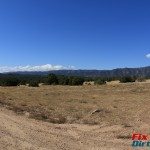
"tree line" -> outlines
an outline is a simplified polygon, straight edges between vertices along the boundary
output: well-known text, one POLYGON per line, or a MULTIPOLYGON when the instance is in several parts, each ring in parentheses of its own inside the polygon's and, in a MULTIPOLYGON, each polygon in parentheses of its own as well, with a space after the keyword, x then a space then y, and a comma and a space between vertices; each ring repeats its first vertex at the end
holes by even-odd
POLYGON ((53 74, 45 75, 26 75, 10 74, 1 74, 0 77, 0 86, 12 86, 27 85, 35 87, 39 86, 39 83, 42 83, 46 85, 73 85, 71 86, 76 85, 82 85, 86 79, 84 77, 72 76, 57 75, 53 74))
POLYGON ((119 77, 112 77, 108 78, 100 77, 89 77, 71 76, 57 75, 53 74, 45 75, 29 75, 11 74, 0 74, 0 86, 11 86, 28 85, 34 87, 38 87, 40 82, 46 85, 68 85, 72 86, 83 85, 84 81, 85 82, 93 81, 95 83, 93 84, 99 85, 106 84, 106 80, 108 83, 109 81, 120 80, 121 83, 134 82, 137 80, 140 82, 145 80, 144 78, 134 77, 127 76, 119 77))

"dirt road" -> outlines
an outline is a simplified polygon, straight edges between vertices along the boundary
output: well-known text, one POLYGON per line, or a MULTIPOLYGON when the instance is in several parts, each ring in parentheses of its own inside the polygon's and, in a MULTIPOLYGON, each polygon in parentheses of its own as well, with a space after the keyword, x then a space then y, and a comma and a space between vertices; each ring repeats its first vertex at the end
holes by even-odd
POLYGON ((20 116, 11 111, 4 108, 0 108, 0 149, 3 150, 106 150, 117 150, 130 149, 131 140, 128 139, 124 140, 115 138, 116 132, 122 131, 124 127, 118 125, 114 126, 106 126, 105 124, 101 126, 97 126, 80 125, 74 124, 70 125, 68 124, 60 125, 52 124, 27 118, 26 116, 20 116))

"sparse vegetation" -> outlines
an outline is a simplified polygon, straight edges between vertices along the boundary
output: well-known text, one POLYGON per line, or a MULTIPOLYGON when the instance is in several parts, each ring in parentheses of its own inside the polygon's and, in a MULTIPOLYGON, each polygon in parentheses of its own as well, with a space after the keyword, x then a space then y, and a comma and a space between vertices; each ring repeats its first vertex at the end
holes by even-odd
POLYGON ((147 80, 145 78, 141 77, 139 77, 139 79, 138 77, 136 81, 139 82, 145 82, 147 80))
POLYGON ((125 139, 123 140, 127 139, 131 139, 132 136, 130 135, 119 135, 118 134, 117 139, 125 139))
MULTIPOLYGON (((0 104, 6 106, 17 113, 22 114, 26 112, 30 113, 30 117, 54 123, 78 123, 97 124, 101 124, 103 121, 109 123, 125 124, 126 123, 131 124, 138 119, 143 119, 141 118, 136 118, 139 116, 134 113, 133 107, 137 107, 139 103, 141 107, 146 108, 144 109, 149 110, 149 105, 144 102, 149 100, 149 94, 150 84, 132 84, 119 84, 114 87, 112 85, 104 86, 77 86, 79 87, 73 86, 51 86, 47 85, 36 88, 30 88, 22 86, 20 87, 11 87, 13 88, 5 87, 6 88, 0 87, 0 104), (123 102, 125 100, 126 104, 125 106, 123 102), (143 94, 144 98, 141 98, 143 94), (138 91, 142 89, 139 93, 138 91)), ((145 115, 145 111, 140 116, 145 115)), ((127 125, 124 127, 128 127, 127 125)))
POLYGON ((29 86, 30 87, 39 87, 39 83, 35 81, 30 81, 29 86))
POLYGON ((95 79, 94 84, 97 85, 102 85, 106 84, 106 83, 105 79, 97 78, 99 79, 95 79))

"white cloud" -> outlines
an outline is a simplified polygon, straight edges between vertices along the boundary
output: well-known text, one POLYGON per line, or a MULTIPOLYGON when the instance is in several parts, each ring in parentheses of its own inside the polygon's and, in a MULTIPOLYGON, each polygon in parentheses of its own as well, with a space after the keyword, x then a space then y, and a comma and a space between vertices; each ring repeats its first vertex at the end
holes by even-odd
POLYGON ((146 55, 146 58, 150 59, 150 53, 146 55))
POLYGON ((70 66, 66 67, 61 65, 55 65, 47 64, 45 65, 31 66, 30 65, 24 66, 16 66, 12 67, 4 66, 0 66, 0 73, 12 72, 25 71, 44 71, 57 70, 74 69, 74 66, 70 66))

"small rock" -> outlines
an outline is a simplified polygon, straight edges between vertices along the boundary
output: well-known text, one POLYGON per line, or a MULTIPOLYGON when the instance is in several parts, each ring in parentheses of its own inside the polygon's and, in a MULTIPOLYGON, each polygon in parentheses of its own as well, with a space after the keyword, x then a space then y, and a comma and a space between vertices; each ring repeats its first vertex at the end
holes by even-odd
POLYGON ((29 117, 30 115, 30 113, 28 112, 23 113, 25 114, 25 116, 29 117))

